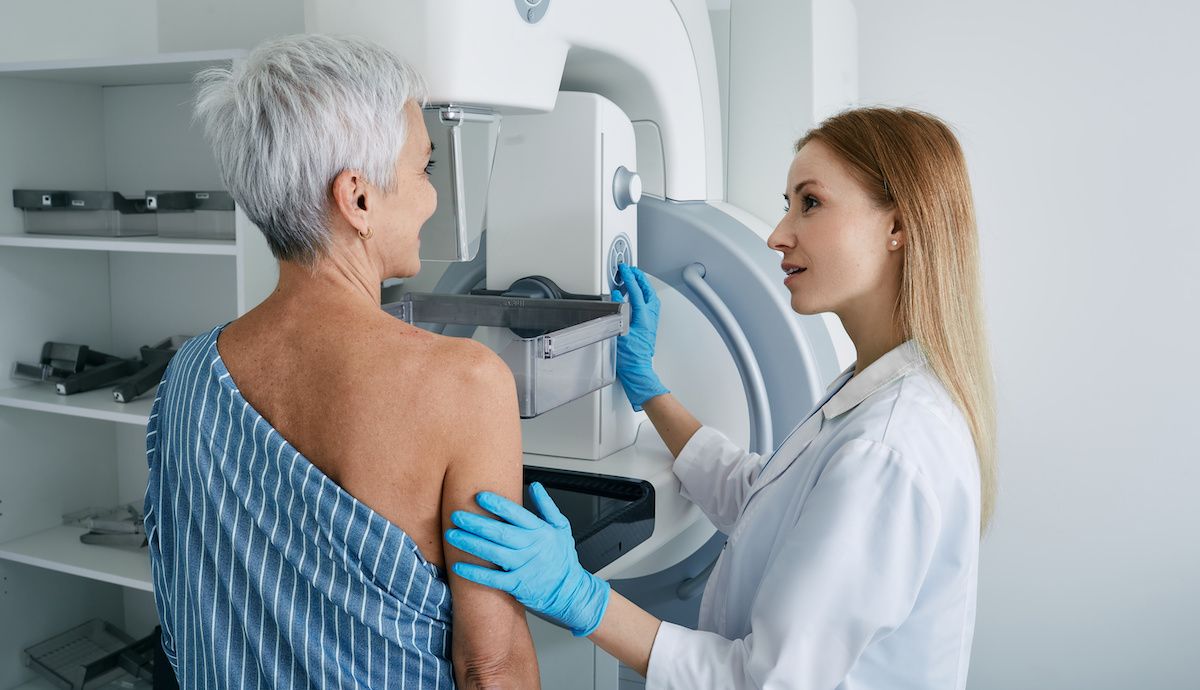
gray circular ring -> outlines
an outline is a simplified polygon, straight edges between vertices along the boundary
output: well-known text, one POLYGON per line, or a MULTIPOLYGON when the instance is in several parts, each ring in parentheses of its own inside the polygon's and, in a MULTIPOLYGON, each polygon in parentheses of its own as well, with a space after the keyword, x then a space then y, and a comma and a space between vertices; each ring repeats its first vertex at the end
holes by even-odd
POLYGON ((517 11, 525 22, 531 24, 535 24, 541 21, 547 11, 551 0, 514 0, 517 11))

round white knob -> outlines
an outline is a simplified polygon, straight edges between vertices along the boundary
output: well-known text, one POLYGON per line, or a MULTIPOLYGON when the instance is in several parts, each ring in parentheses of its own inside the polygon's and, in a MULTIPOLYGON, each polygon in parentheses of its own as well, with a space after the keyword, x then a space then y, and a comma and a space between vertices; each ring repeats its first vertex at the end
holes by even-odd
POLYGON ((640 176, 622 166, 618 168, 614 176, 613 191, 614 202, 618 208, 622 210, 639 202, 643 191, 642 182, 640 176))

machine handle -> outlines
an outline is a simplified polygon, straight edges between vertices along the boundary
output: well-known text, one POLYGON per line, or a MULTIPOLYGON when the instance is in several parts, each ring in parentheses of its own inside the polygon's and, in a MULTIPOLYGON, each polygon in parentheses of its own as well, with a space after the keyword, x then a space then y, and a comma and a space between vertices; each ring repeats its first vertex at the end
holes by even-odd
POLYGON ((750 410, 751 434, 751 451, 761 454, 770 453, 773 449, 773 433, 765 382, 760 368, 745 334, 732 313, 719 296, 704 280, 706 269, 701 263, 693 263, 682 269, 683 282, 693 291, 712 315, 713 319, 726 336, 726 341, 739 371, 746 391, 750 410))
POLYGON ((599 318, 541 337, 541 355, 545 360, 561 356, 604 340, 626 334, 629 329, 630 309, 627 304, 622 304, 620 311, 616 314, 599 318))

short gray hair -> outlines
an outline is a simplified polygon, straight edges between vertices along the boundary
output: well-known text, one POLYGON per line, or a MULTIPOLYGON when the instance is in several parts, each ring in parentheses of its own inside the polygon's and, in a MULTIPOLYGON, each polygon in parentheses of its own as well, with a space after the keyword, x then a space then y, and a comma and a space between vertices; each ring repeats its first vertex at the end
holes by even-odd
POLYGON ((313 266, 324 254, 329 244, 330 184, 344 170, 360 170, 367 180, 388 192, 394 189, 395 166, 407 134, 403 107, 412 99, 423 105, 428 93, 420 75, 391 51, 363 39, 307 34, 269 40, 254 49, 239 68, 206 68, 195 77, 198 90, 194 118, 202 122, 226 187, 242 210, 263 232, 275 258, 313 266))

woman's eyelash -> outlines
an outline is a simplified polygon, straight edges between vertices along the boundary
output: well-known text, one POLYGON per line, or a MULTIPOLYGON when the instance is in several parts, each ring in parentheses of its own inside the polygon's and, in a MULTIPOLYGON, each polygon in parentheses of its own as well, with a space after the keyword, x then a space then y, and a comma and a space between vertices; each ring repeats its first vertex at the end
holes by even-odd
POLYGON ((430 160, 425 167, 425 174, 430 175, 435 167, 436 161, 430 160))
MULTIPOLYGON (((803 211, 807 211, 819 205, 819 201, 812 195, 804 195, 801 199, 802 202, 801 207, 803 211)), ((789 197, 785 194, 783 196, 785 203, 783 211, 788 214, 791 209, 791 205, 789 197)))

